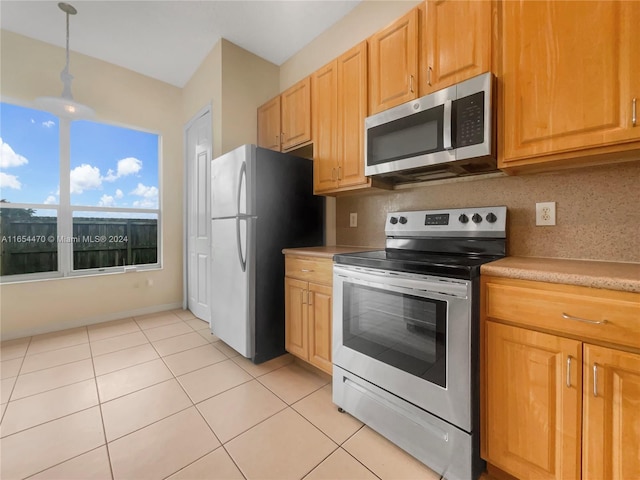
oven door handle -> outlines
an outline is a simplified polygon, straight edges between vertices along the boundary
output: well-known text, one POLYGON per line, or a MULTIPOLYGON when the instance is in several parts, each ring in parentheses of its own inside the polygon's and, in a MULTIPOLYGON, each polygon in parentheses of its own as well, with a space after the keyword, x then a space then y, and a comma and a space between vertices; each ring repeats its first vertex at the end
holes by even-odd
POLYGON ((468 286, 468 282, 453 282, 435 281, 423 278, 404 278, 400 275, 395 275, 391 276, 383 271, 378 272, 369 270, 365 271, 355 271, 338 266, 334 266, 334 274, 340 277, 344 280, 369 286, 408 294, 439 295, 453 296, 466 299, 469 295, 468 286))

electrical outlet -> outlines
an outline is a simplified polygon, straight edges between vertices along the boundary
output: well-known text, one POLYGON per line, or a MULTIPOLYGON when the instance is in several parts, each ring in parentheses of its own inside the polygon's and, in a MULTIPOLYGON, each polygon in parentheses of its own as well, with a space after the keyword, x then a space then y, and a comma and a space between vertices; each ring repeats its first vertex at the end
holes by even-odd
POLYGON ((349 221, 350 219, 350 227, 357 227, 357 213, 353 212, 350 214, 349 221))
POLYGON ((541 203, 536 203, 536 226, 556 226, 556 202, 543 202, 541 203))

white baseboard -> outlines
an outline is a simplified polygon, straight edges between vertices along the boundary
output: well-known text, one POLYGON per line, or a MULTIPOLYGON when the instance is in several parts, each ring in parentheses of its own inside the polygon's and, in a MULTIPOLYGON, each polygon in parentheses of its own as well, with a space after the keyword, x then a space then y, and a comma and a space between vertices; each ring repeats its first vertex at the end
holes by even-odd
POLYGON ((169 303, 171 304, 156 305, 133 310, 116 312, 97 316, 35 327, 33 328, 15 331, 7 334, 0 332, 0 340, 4 341, 36 335, 48 333, 106 322, 116 320, 171 310, 179 309, 183 309, 182 302, 169 303))

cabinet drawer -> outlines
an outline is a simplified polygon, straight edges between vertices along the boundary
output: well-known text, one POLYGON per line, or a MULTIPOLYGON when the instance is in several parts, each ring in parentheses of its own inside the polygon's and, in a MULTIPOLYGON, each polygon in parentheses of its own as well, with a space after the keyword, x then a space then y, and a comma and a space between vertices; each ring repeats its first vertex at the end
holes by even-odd
POLYGON ((287 255, 285 259, 285 276, 322 284, 332 285, 333 263, 331 259, 325 259, 306 257, 292 257, 287 255))
POLYGON ((501 320, 531 328, 538 328, 602 342, 624 345, 640 348, 640 294, 557 284, 490 277, 483 277, 484 293, 484 314, 488 317, 501 320))

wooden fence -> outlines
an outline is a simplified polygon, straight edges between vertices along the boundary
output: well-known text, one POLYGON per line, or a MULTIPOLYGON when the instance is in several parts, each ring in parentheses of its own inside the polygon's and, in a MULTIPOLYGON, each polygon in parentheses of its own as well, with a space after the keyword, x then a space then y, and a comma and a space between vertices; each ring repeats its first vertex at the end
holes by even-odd
POLYGON ((56 217, 31 217, 29 218, 0 218, 0 275, 9 275, 53 271, 58 270, 58 243, 65 242, 72 243, 73 251, 73 268, 77 270, 127 265, 151 264, 157 262, 157 219, 149 219, 73 218, 73 237, 58 237, 56 217))

